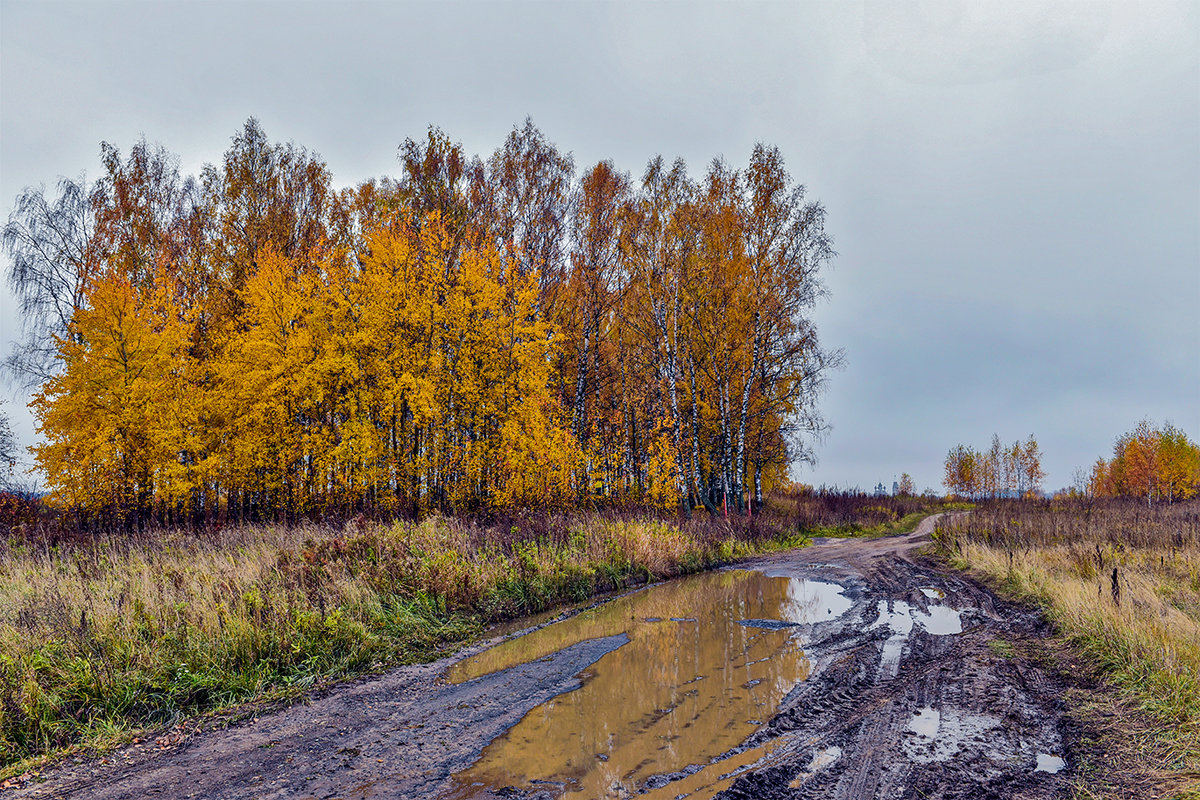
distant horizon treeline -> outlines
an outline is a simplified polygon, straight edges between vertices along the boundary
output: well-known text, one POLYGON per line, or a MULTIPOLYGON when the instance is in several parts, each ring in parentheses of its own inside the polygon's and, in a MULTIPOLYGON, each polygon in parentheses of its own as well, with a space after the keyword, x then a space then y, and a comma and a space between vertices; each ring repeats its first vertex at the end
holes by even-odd
MULTIPOLYGON (((1142 419, 1134 429, 1116 437, 1111 460, 1099 457, 1089 470, 1077 467, 1070 488, 1056 492, 1055 496, 1144 499, 1148 502, 1186 500, 1200 496, 1200 445, 1191 441, 1185 433, 1168 422, 1161 426, 1142 419)), ((970 497, 1020 497, 1040 492, 1045 475, 1041 468, 1041 452, 1035 437, 1005 447, 994 433, 989 450, 982 451, 960 444, 950 449, 945 459, 943 485, 952 493, 970 497)))
POLYGON ((399 146, 399 174, 335 190, 328 166, 301 146, 273 143, 250 118, 223 157, 196 176, 180 175, 178 157, 142 139, 126 155, 105 142, 99 179, 62 180, 54 195, 26 188, 3 232, 10 284, 22 304, 25 339, 6 361, 10 374, 37 388, 32 405, 44 443, 33 450, 57 503, 87 516, 134 521, 253 520, 333 513, 414 513, 505 505, 640 502, 666 507, 737 507, 786 481, 789 464, 811 457, 802 436, 824 430, 815 402, 840 353, 823 348, 807 313, 824 294, 819 271, 834 255, 823 208, 789 177, 778 149, 758 144, 741 170, 716 158, 697 180, 682 162, 652 158, 639 180, 604 160, 581 171, 527 119, 487 158, 471 156, 438 129, 399 146))

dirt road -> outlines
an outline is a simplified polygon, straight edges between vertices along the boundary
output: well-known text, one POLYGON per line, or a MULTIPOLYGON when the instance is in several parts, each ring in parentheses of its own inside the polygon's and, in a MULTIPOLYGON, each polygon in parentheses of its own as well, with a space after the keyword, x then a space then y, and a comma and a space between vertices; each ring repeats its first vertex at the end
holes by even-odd
POLYGON ((1063 719, 1063 681, 1014 654, 1007 642, 1049 635, 1037 612, 1001 601, 979 586, 913 557, 916 546, 927 540, 934 520, 927 520, 911 535, 873 540, 834 540, 740 564, 736 570, 675 581, 635 592, 489 649, 496 639, 434 663, 401 668, 377 678, 342 685, 305 703, 156 751, 134 747, 106 759, 69 763, 47 773, 45 782, 14 791, 13 797, 132 798, 452 798, 657 797, 790 798, 1044 798, 1066 796, 1074 736, 1063 719))

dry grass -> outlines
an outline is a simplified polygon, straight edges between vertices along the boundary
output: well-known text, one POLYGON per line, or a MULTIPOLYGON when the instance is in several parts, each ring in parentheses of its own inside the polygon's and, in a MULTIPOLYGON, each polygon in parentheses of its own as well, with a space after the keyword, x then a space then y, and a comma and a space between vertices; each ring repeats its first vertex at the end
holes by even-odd
POLYGON ((913 530, 921 519, 936 511, 970 506, 966 504, 950 503, 930 495, 877 495, 858 492, 843 492, 797 488, 774 493, 766 500, 765 516, 778 521, 778 525, 800 531, 812 536, 858 536, 875 537, 913 530))
POLYGON ((695 571, 755 551, 797 543, 740 517, 728 523, 705 515, 674 521, 632 516, 591 515, 493 519, 487 522, 434 517, 417 524, 358 521, 339 527, 313 525, 230 528, 202 534, 175 530, 138 537, 110 536, 65 544, 14 536, 0 544, 0 762, 6 764, 67 747, 112 741, 138 728, 169 723, 180 716, 272 693, 295 691, 323 678, 347 675, 425 658, 477 634, 489 622, 529 613, 631 582, 695 571))
POLYGON ((770 508, 753 516, 700 513, 690 517, 657 517, 639 510, 571 514, 504 512, 481 518, 432 517, 419 523, 355 520, 345 525, 253 526, 198 531, 178 530, 90 535, 56 520, 19 524, 0 545, 0 765, 0 777, 28 758, 73 747, 115 742, 139 729, 169 724, 184 716, 257 698, 297 692, 319 681, 428 658, 478 634, 487 623, 523 615, 633 582, 692 572, 756 552, 803 544, 809 532, 878 532, 916 524, 928 500, 813 494, 772 499, 770 508))
POLYGON ((1147 714, 1154 723, 1153 748, 1175 778, 1200 792, 1200 502, 1152 508, 1122 501, 1001 501, 982 504, 970 515, 937 532, 940 547, 960 564, 1003 584, 1012 593, 1042 602, 1062 631, 1093 658, 1104 676, 1118 687, 1124 700, 1147 714))

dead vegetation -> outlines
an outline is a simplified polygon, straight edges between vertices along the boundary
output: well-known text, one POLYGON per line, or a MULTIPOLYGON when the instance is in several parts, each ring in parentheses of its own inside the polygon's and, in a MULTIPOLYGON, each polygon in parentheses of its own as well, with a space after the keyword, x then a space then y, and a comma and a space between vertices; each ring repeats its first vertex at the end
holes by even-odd
POLYGON ((267 695, 293 694, 321 681, 428 658, 477 634, 487 623, 534 612, 632 582, 692 572, 748 554, 802 544, 808 536, 838 530, 880 531, 917 518, 925 500, 813 494, 800 498, 773 498, 768 513, 661 515, 642 509, 585 513, 496 512, 484 517, 431 517, 420 522, 355 519, 345 522, 96 533, 72 527, 69 519, 35 514, 13 526, 0 548, 0 763, 14 765, 32 756, 129 738, 142 728, 175 724, 181 717, 267 695))
MULTIPOLYGON (((1079 712, 1097 724, 1100 731, 1129 722, 1123 734, 1100 735, 1125 763, 1154 762, 1159 768, 1150 770, 1143 796, 1175 796, 1200 791, 1200 501, 1149 506, 1135 500, 1054 499, 982 502, 972 514, 940 527, 935 535, 940 549, 959 565, 979 572, 1017 596, 1036 600, 1045 607, 1063 634, 1089 657, 1099 679, 1117 687, 1118 703, 1127 710, 1099 708, 1100 700, 1090 699, 1079 712), (1139 726, 1129 709, 1145 715, 1150 724, 1139 726)), ((1093 779, 1104 785, 1103 774, 1111 765, 1097 765, 1093 779)), ((1097 796, 1086 784, 1079 789, 1081 797, 1097 796)))

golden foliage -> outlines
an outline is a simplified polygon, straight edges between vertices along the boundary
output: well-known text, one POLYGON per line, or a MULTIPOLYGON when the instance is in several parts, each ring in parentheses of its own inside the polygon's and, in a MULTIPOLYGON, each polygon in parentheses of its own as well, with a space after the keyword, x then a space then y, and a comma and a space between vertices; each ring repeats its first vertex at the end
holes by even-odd
POLYGON ((125 160, 111 145, 104 150, 106 173, 91 196, 94 221, 81 250, 98 256, 57 344, 57 369, 33 403, 45 442, 36 454, 58 501, 81 512, 144 519, 284 518, 306 514, 448 510, 486 506, 633 500, 661 507, 761 503, 763 492, 787 481, 788 464, 807 455, 797 436, 823 427, 814 405, 826 372, 841 356, 822 349, 805 313, 822 293, 817 271, 834 254, 823 228, 824 209, 790 181, 777 149, 756 147, 744 172, 715 161, 702 182, 692 181, 683 163, 652 159, 640 184, 603 161, 574 182, 572 164, 527 121, 488 162, 470 159, 439 130, 401 147, 402 176, 336 192, 326 166, 300 147, 272 144, 251 119, 218 167, 205 167, 201 181, 179 177, 176 159, 142 141, 125 160))
POLYGON ((1007 447, 1002 445, 998 436, 994 433, 990 449, 986 451, 979 451, 967 445, 958 444, 948 452, 944 464, 943 485, 954 494, 975 497, 1018 497, 1037 496, 1046 477, 1041 465, 1041 450, 1035 436, 1031 434, 1025 442, 1016 441, 1007 447))
POLYGON ((1200 446, 1190 440, 1185 433, 1169 424, 1157 429, 1147 420, 1143 420, 1133 430, 1122 435, 1115 441, 1112 460, 1098 459, 1093 466, 1088 488, 1089 494, 1099 497, 1142 497, 1150 503, 1157 499, 1171 502, 1193 498, 1200 492, 1200 446))

